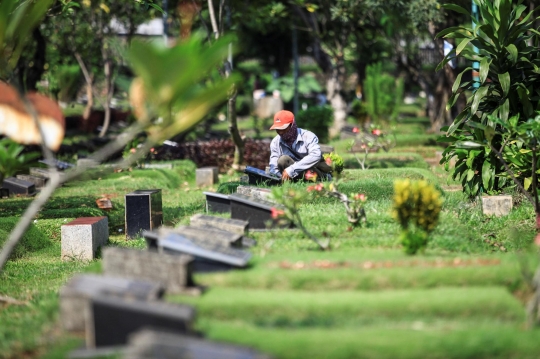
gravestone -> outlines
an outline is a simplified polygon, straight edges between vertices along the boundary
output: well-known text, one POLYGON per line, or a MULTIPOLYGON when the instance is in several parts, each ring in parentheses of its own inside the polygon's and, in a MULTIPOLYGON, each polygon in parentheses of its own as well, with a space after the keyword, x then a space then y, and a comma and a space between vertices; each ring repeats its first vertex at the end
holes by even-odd
POLYGON ((9 189, 1 187, 0 188, 0 199, 5 199, 9 198, 10 193, 9 190, 9 189))
POLYGON ((206 197, 206 213, 212 212, 219 213, 230 213, 230 201, 227 194, 223 194, 211 192, 202 192, 206 197))
POLYGON ((16 178, 32 183, 33 183, 36 189, 42 189, 46 184, 46 179, 44 178, 39 176, 29 175, 21 174, 23 175, 17 175, 16 178))
POLYGON ((271 186, 276 185, 281 185, 281 177, 277 176, 273 174, 266 173, 266 171, 254 167, 246 166, 244 173, 246 173, 248 177, 248 183, 251 185, 261 185, 263 184, 271 186))
POLYGON ((256 199, 263 200, 271 202, 273 202, 271 189, 266 188, 262 188, 254 186, 248 186, 240 185, 237 187, 237 191, 236 193, 256 199))
POLYGON ((2 187, 9 190, 11 194, 19 194, 29 196, 35 195, 36 191, 35 185, 33 183, 26 181, 13 177, 8 177, 3 180, 2 187))
POLYGON ((346 139, 352 139, 356 138, 357 135, 360 130, 359 128, 354 126, 346 125, 347 126, 343 126, 340 131, 340 138, 341 140, 346 139), (356 131, 354 130, 356 127, 356 131))
POLYGON ((62 260, 69 260, 73 259, 82 260, 92 260, 96 258, 98 248, 106 245, 109 238, 108 217, 103 216, 99 217, 82 217, 61 226, 61 256, 62 260))
POLYGON ((197 187, 208 187, 213 185, 219 183, 218 171, 218 167, 204 167, 196 169, 196 183, 197 187))
POLYGON ((89 158, 79 158, 77 161, 77 165, 78 167, 82 167, 93 168, 99 166, 99 162, 93 159, 89 158))
POLYGON ((321 144, 319 144, 321 151, 322 154, 328 154, 332 152, 334 152, 334 147, 329 145, 321 144))
POLYGON ((513 203, 512 196, 508 195, 500 195, 498 196, 482 196, 482 210, 484 215, 495 216, 504 216, 509 214, 513 207, 513 203))
POLYGON ((86 311, 86 344, 88 348, 122 345, 126 343, 129 335, 142 329, 149 327, 187 334, 193 333, 192 325, 195 318, 195 310, 192 306, 155 301, 136 301, 123 299, 110 296, 92 297, 86 311))
POLYGON ((141 166, 145 169, 173 169, 173 164, 171 163, 146 163, 141 166))
POLYGON ((244 220, 248 221, 250 230, 255 229, 266 229, 268 224, 272 227, 280 227, 284 228, 289 226, 287 225, 282 225, 272 218, 271 214, 273 208, 281 210, 284 208, 277 204, 267 201, 256 199, 239 194, 233 194, 229 196, 231 200, 231 218, 244 220))
POLYGON ((143 230, 153 230, 161 226, 163 221, 162 206, 162 197, 160 189, 150 189, 146 190, 137 190, 125 195, 125 225, 126 237, 130 239, 138 237, 143 230))
POLYGON ((108 346, 108 347, 88 349, 89 348, 81 348, 71 351, 66 358, 71 359, 98 359, 127 358, 123 355, 126 348, 125 346, 108 346))
POLYGON ((157 241, 157 245, 163 252, 178 253, 182 253, 191 255, 195 258, 194 269, 197 272, 224 270, 235 268, 243 268, 247 266, 248 262, 251 257, 251 253, 222 244, 212 239, 200 240, 194 240, 177 233, 170 233, 157 241))
POLYGON ((158 283, 148 281, 128 279, 90 274, 79 274, 72 277, 59 291, 60 301, 60 317, 63 328, 68 331, 81 332, 85 330, 85 320, 84 313, 91 297, 96 296, 115 296, 119 297, 130 298, 134 300, 147 301, 160 299, 163 295, 164 290, 162 286, 158 283))
POLYGON ((29 173, 32 175, 41 177, 46 179, 50 179, 51 175, 51 170, 47 168, 31 167, 30 166, 29 173))
POLYGON ((126 347, 124 352, 125 358, 136 359, 147 359, 151 358, 168 359, 188 358, 195 359, 269 359, 270 357, 249 348, 236 345, 213 342, 208 340, 186 336, 161 330, 145 329, 130 335, 128 342, 130 344, 126 347))
POLYGON ((242 235, 224 230, 213 228, 202 228, 194 226, 179 226, 174 228, 166 227, 168 228, 163 227, 158 230, 160 237, 164 237, 170 233, 176 233, 198 242, 211 240, 223 245, 233 247, 240 248, 242 245, 242 235))
POLYGON ((161 254, 154 251, 141 250, 115 247, 108 247, 103 250, 103 259, 102 264, 104 274, 114 276, 125 278, 136 278, 162 284, 166 288, 167 292, 172 294, 191 293, 196 291, 194 285, 192 274, 193 268, 193 257, 188 255, 174 255, 165 253, 161 254))
POLYGON ((190 225, 192 226, 204 228, 215 228, 227 231, 238 234, 243 235, 247 234, 249 227, 249 222, 243 220, 223 218, 219 217, 200 214, 195 214, 190 219, 190 225))

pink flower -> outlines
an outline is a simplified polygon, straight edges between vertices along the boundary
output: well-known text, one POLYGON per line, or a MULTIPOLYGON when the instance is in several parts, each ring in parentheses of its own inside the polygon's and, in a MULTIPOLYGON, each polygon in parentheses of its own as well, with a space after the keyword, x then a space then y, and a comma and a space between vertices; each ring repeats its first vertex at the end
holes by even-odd
POLYGON ((361 194, 356 194, 353 196, 354 200, 360 200, 358 201, 364 202, 368 199, 367 198, 363 193, 361 194))
POLYGON ((154 153, 155 149, 153 148, 151 148, 150 151, 152 153, 154 153))
POLYGON ((277 219, 284 215, 286 213, 282 210, 279 210, 273 207, 271 209, 271 216, 273 219, 277 219))
POLYGON ((307 189, 308 192, 314 191, 318 191, 319 192, 323 190, 324 189, 324 185, 322 183, 318 183, 318 184, 312 186, 308 186, 307 189))
POLYGON ((135 148, 131 148, 130 151, 131 153, 135 153, 136 151, 136 149, 135 148))
POLYGON ((361 147, 363 149, 365 149, 367 146, 364 144, 362 144, 361 147))
POLYGON ((358 133, 359 131, 360 130, 356 127, 355 126, 352 130, 353 133, 358 133))
POLYGON ((372 134, 377 135, 375 136, 380 136, 382 133, 383 132, 379 129, 374 129, 373 131, 372 129, 372 134))
POLYGON ((326 164, 329 164, 327 165, 331 166, 333 162, 331 158, 329 157, 328 156, 325 160, 326 164))

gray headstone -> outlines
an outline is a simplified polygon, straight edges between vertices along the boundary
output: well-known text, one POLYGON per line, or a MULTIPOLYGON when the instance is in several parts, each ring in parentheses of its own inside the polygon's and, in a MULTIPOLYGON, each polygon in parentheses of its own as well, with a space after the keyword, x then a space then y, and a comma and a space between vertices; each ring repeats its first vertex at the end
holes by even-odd
POLYGON ((166 288, 167 292, 173 294, 188 293, 192 291, 194 285, 192 275, 192 271, 193 257, 188 255, 175 255, 144 250, 131 249, 115 247, 108 247, 103 250, 103 262, 102 260, 103 272, 107 275, 116 276, 126 278, 136 278, 162 284, 166 288))
POLYGON ((243 235, 247 234, 249 227, 249 222, 243 220, 231 219, 207 215, 199 214, 195 214, 190 219, 190 225, 192 226, 204 228, 215 228, 238 234, 243 235))
POLYGON ((157 243, 161 250, 176 253, 182 253, 192 255, 195 259, 195 271, 207 271, 227 269, 233 267, 246 267, 251 256, 251 253, 222 244, 212 239, 200 240, 196 241, 176 233, 171 233, 159 239, 157 243))
POLYGON ((156 300, 162 297, 164 289, 160 284, 141 280, 136 280, 90 274, 80 274, 72 277, 60 290, 60 315, 63 328, 68 331, 83 331, 85 328, 84 310, 90 298, 94 296, 101 296, 105 295, 129 298, 137 300, 156 300))
POLYGON ((195 310, 192 306, 155 301, 151 302, 133 301, 107 296, 91 298, 90 303, 87 307, 86 336, 86 343, 88 348, 123 345, 127 342, 129 335, 142 329, 148 327, 173 331, 184 334, 189 334, 193 332, 192 327, 195 316, 195 310))
POLYGON ((249 348, 230 344, 219 343, 164 331, 145 329, 133 334, 129 338, 129 346, 125 349, 124 358, 128 359, 176 359, 180 358, 199 359, 269 359, 270 357, 266 355, 249 348))
POLYGON ((86 349, 88 348, 82 348, 71 351, 68 355, 67 359, 113 359, 122 358, 124 357, 123 353, 125 352, 125 346, 109 346, 109 347, 86 349))
POLYGON ((218 167, 204 167, 196 169, 196 185, 199 187, 203 187, 212 186, 215 184, 219 183, 218 171, 218 167))
POLYGON ((224 230, 213 228, 202 228, 194 226, 180 226, 175 228, 167 227, 163 227, 158 230, 159 237, 164 237, 170 233, 176 233, 198 242, 215 242, 220 245, 235 247, 242 247, 242 235, 224 230))
POLYGON ((254 186, 248 186, 240 185, 237 187, 237 191, 236 193, 256 199, 261 200, 272 202, 274 202, 272 198, 272 190, 268 188, 262 188, 254 186))
POLYGON ((61 260, 91 260, 95 259, 99 248, 107 244, 109 238, 108 217, 104 216, 98 217, 83 217, 79 218, 61 226, 61 260))
POLYGON ((51 174, 51 170, 50 170, 47 168, 31 167, 29 170, 30 174, 36 176, 42 177, 48 179, 50 178, 51 174))
POLYGON ((82 167, 93 168, 99 166, 99 162, 93 159, 89 158, 81 158, 77 160, 77 165, 78 167, 82 167))
POLYGON ((513 207, 513 203, 512 196, 508 195, 500 195, 498 196, 482 196, 482 209, 484 215, 497 216, 504 216, 509 214, 513 207))
POLYGON ((333 146, 323 144, 319 144, 322 154, 327 154, 335 151, 333 146))

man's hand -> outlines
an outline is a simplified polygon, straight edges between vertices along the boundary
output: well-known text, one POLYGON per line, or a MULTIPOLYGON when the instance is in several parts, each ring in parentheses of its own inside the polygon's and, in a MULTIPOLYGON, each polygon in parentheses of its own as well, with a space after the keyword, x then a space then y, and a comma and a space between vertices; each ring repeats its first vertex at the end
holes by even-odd
POLYGON ((285 169, 284 171, 283 169, 282 177, 282 181, 286 181, 291 179, 291 178, 285 169))

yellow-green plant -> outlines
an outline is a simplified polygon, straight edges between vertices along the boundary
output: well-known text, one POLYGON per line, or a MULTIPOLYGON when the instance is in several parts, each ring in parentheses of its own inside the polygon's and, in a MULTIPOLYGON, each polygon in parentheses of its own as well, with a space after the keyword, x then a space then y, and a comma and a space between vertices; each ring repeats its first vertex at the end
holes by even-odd
POLYGON ((427 246, 430 234, 435 228, 437 224, 442 205, 442 200, 440 196, 440 192, 436 190, 434 186, 425 180, 413 181, 407 179, 405 180, 395 180, 394 185, 393 214, 394 218, 398 221, 402 229, 401 240, 404 249, 407 254, 415 254, 419 251, 424 251, 427 246))

